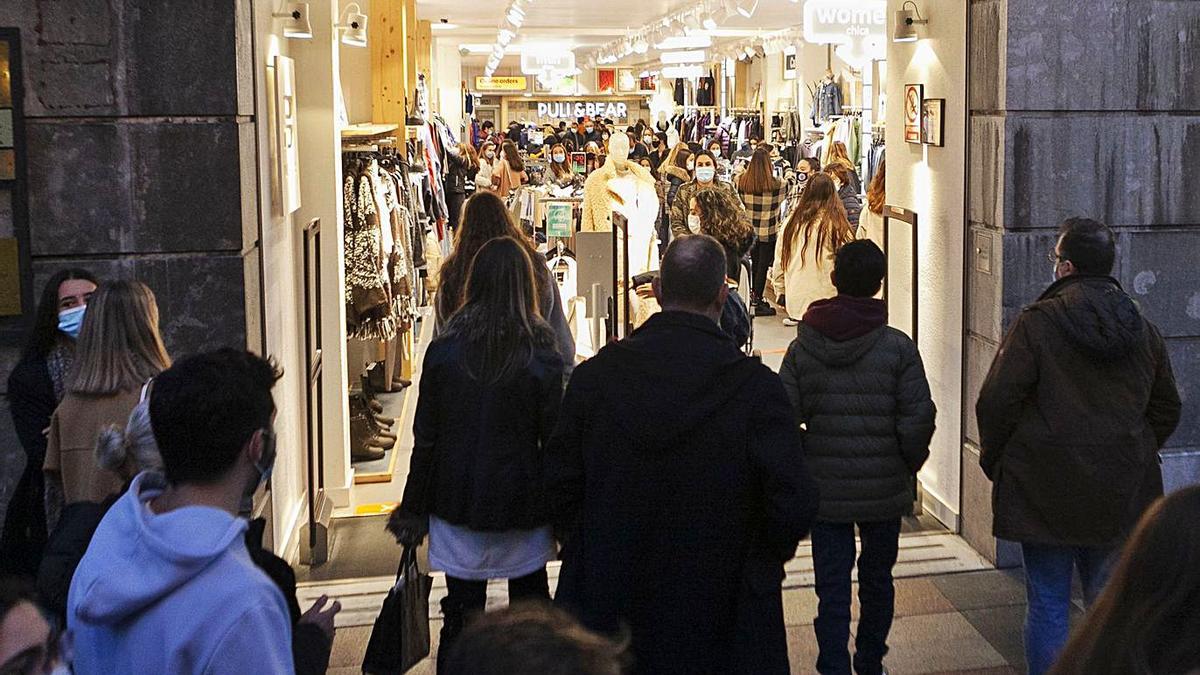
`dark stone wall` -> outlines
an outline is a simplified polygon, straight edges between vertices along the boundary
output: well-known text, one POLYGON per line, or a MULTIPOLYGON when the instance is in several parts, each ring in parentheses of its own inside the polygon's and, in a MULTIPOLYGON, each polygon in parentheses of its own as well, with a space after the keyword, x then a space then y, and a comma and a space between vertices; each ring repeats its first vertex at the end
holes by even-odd
MULTIPOLYGON (((224 345, 246 345, 259 332, 256 170, 250 48, 250 0, 23 0, 0 3, 0 25, 21 29, 25 96, 29 236, 33 278, 28 280, 38 294, 46 278, 63 266, 83 266, 106 278, 132 278, 148 283, 157 296, 165 341, 173 356, 224 345)), ((0 518, 22 461, 5 400, 0 407, 0 518)), ((12 336, 0 343, 0 393, 4 393, 20 340, 12 336)), ((7 318, 0 326, 11 336, 22 322, 7 318)), ((6 201, 2 220, 11 221, 6 201)))
POLYGON ((964 457, 964 533, 976 547, 1005 563, 1018 562, 990 537, 990 486, 978 470, 978 433, 972 404, 1004 332, 1023 306, 1036 299, 1052 279, 1045 255, 1055 244, 1057 223, 1068 216, 1081 215, 1103 220, 1118 232, 1118 263, 1114 274, 1166 337, 1184 403, 1183 421, 1163 452, 1163 473, 1168 489, 1200 481, 1200 249, 1200 3, 1183 0, 1100 0, 1084 3, 1061 0, 972 0, 970 115, 971 136, 969 223, 978 260, 968 262, 967 436, 964 457))

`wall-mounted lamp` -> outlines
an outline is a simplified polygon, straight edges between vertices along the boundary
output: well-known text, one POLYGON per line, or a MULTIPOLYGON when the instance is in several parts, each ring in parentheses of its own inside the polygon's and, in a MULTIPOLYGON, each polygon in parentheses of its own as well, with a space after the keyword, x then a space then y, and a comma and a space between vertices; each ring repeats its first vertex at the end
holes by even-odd
POLYGON ((928 19, 921 16, 915 3, 910 0, 902 4, 902 9, 896 12, 896 17, 893 40, 895 42, 912 42, 917 41, 919 36, 917 26, 928 24, 928 19), (906 9, 911 6, 912 10, 906 9))
POLYGON ((358 3, 349 3, 342 13, 340 22, 333 27, 342 31, 341 42, 347 45, 358 47, 367 47, 367 23, 368 17, 362 13, 358 3))
POLYGON ((283 33, 286 38, 295 39, 309 39, 313 37, 311 28, 309 8, 308 3, 298 2, 290 2, 284 4, 281 11, 272 13, 273 18, 286 19, 283 23, 283 33))

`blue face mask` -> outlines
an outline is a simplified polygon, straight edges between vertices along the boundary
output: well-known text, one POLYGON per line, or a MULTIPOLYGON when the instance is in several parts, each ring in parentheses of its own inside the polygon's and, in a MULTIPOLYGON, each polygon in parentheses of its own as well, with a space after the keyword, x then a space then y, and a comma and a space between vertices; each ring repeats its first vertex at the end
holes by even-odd
POLYGON ((712 167, 697 167, 695 171, 697 180, 705 183, 710 182, 714 179, 715 173, 715 169, 712 167))
POLYGON ((86 305, 61 311, 58 316, 58 329, 63 333, 74 339, 78 338, 84 317, 86 305))

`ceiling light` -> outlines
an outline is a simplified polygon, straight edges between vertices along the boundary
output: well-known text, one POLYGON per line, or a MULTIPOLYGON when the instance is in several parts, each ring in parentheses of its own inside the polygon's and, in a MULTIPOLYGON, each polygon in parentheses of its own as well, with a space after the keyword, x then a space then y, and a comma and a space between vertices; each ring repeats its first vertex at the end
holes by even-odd
POLYGON ((915 3, 910 0, 902 5, 903 9, 896 12, 896 16, 893 39, 894 42, 915 42, 919 37, 917 26, 928 24, 928 19, 922 18, 915 3), (912 7, 911 11, 906 8, 912 7))
POLYGON ((341 21, 333 27, 342 31, 341 43, 351 46, 362 47, 367 46, 367 16, 362 13, 358 4, 352 2, 346 6, 341 15, 341 21))
POLYGON ((649 45, 645 37, 639 36, 633 41, 632 47, 634 52, 639 54, 643 54, 647 53, 649 49, 649 45))
POLYGON ((703 20, 702 25, 704 29, 710 31, 715 30, 719 27, 714 17, 710 15, 703 20))
POLYGON ((507 28, 503 28, 499 30, 497 40, 499 44, 506 46, 515 38, 516 34, 515 32, 507 28))
POLYGON ((508 10, 506 18, 511 25, 516 28, 520 28, 525 18, 525 13, 518 5, 514 4, 508 10))
POLYGON ((759 4, 758 0, 739 0, 736 6, 737 13, 746 18, 751 18, 755 12, 759 4))
POLYGON ((684 66, 671 66, 662 68, 662 77, 677 79, 688 79, 701 77, 705 75, 703 67, 699 65, 688 65, 684 66))
POLYGON ((296 2, 285 3, 283 11, 272 13, 272 17, 286 19, 283 24, 283 33, 286 38, 295 39, 309 39, 313 38, 311 27, 308 3, 296 2))
POLYGON ((703 48, 707 48, 712 46, 712 40, 710 36, 706 35, 693 35, 695 36, 677 37, 668 38, 656 44, 655 47, 660 50, 692 49, 703 48))
POLYGON ((665 52, 661 54, 661 61, 663 64, 670 65, 692 63, 703 63, 706 58, 706 54, 704 50, 692 50, 688 51, 683 51, 665 52))

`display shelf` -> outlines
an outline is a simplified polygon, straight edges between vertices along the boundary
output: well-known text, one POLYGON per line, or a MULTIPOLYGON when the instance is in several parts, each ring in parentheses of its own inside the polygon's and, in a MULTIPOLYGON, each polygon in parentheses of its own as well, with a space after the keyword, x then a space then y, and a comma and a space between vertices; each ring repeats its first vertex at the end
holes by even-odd
POLYGON ((360 123, 344 128, 341 132, 341 137, 343 141, 356 141, 381 137, 386 136, 394 136, 400 128, 397 124, 389 124, 360 123))

